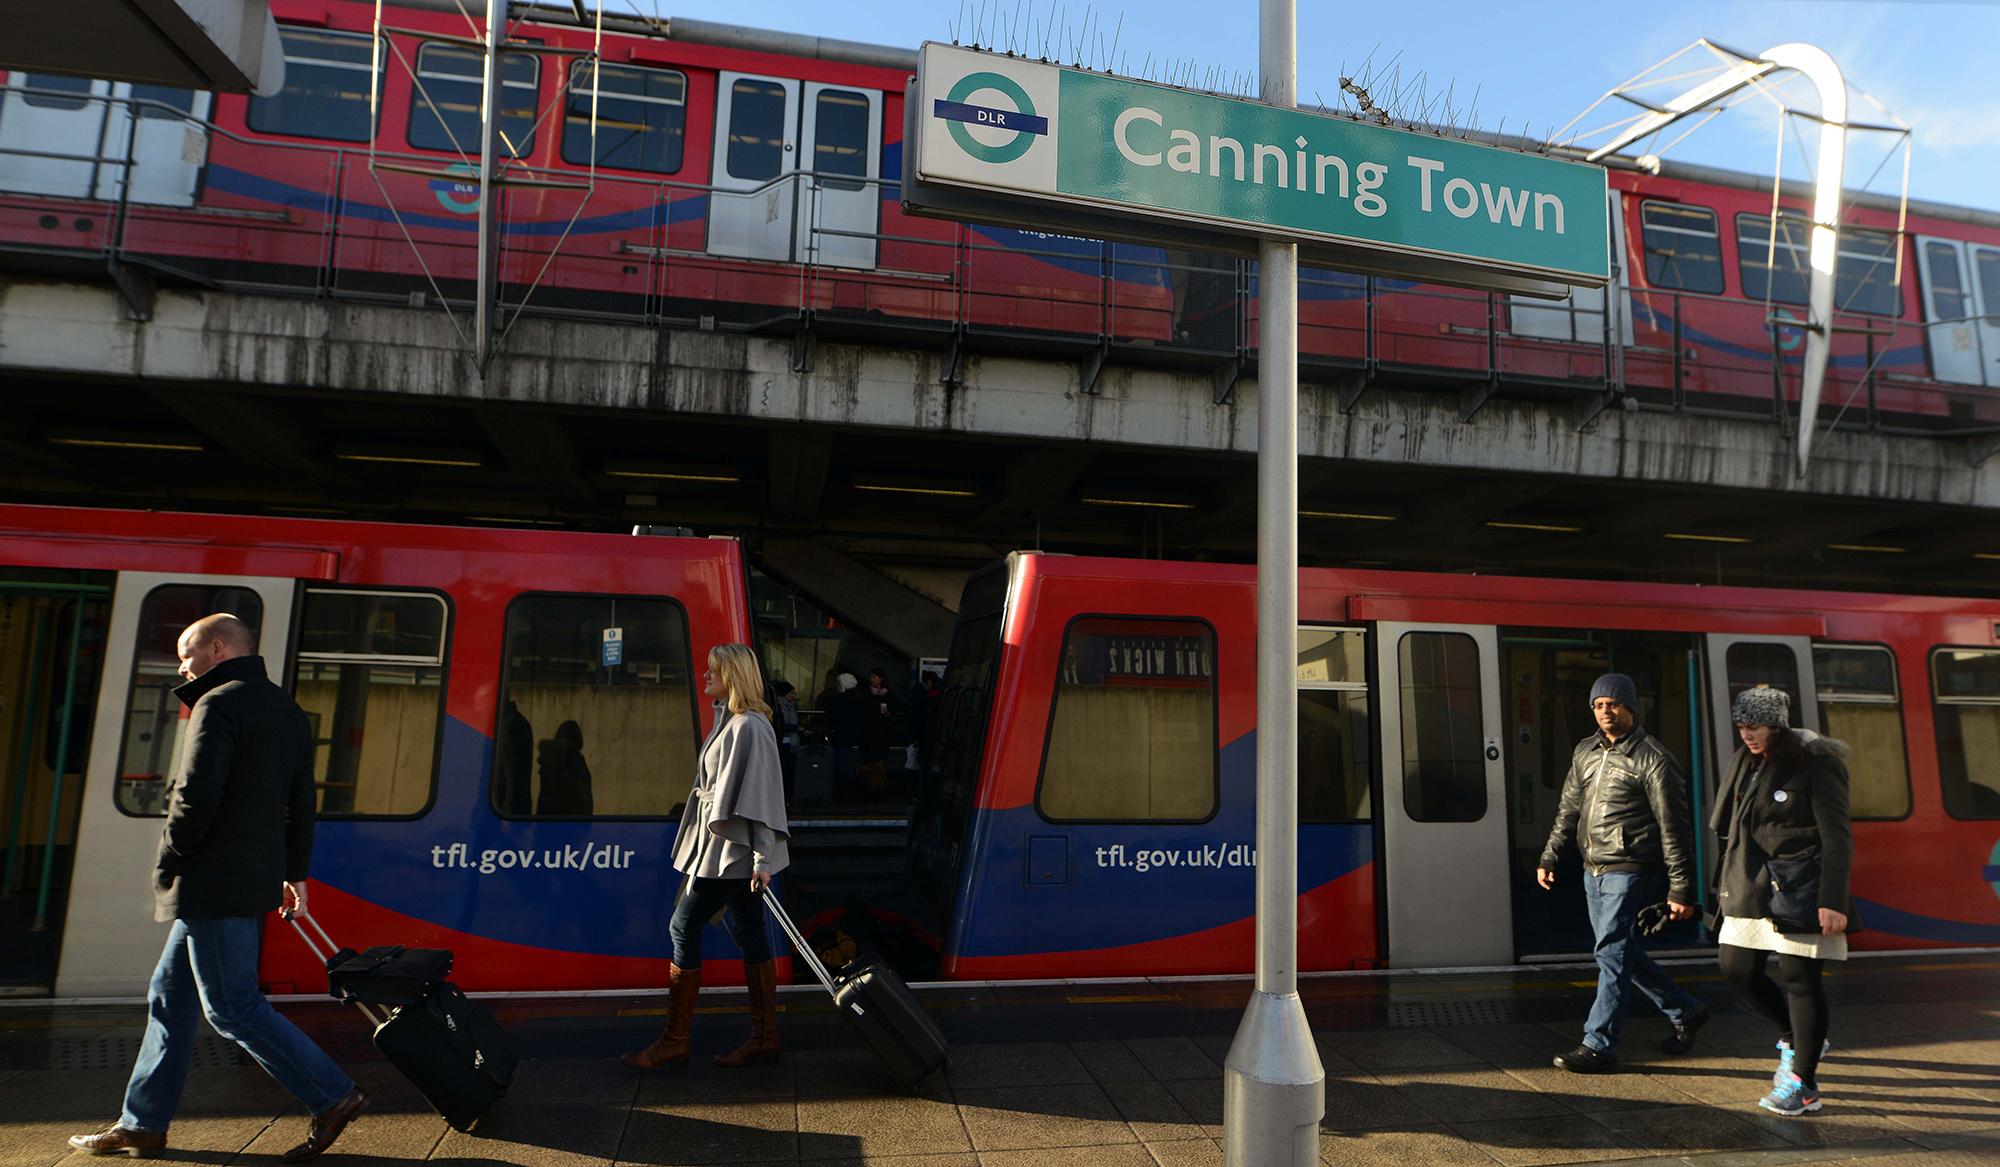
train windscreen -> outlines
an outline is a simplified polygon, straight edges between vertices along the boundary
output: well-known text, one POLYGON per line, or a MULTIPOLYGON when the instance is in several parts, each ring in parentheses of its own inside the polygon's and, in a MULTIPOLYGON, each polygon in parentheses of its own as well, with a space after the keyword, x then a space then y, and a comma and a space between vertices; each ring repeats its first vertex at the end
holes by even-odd
POLYGON ((940 928, 949 922, 976 795, 978 772, 1000 647, 1008 571, 1005 562, 978 572, 966 582, 945 670, 944 689, 932 721, 934 770, 921 776, 912 810, 908 867, 913 885, 940 928))

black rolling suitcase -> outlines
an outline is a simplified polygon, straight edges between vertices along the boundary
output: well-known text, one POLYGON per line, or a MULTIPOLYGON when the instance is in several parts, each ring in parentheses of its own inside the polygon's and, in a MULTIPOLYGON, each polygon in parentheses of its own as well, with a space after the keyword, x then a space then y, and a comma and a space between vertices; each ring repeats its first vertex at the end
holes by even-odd
POLYGON ((881 1062, 905 1089, 912 1089, 944 1064, 949 1049, 944 1036, 905 983, 892 970, 880 965, 868 965, 853 974, 833 976, 798 931, 775 896, 766 888, 765 895, 772 913, 798 953, 832 995, 837 1010, 846 1016, 881 1062))
POLYGON ((326 962, 332 995, 355 1004, 374 1025, 373 1044, 456 1130, 467 1130, 506 1094, 518 1062, 509 1040, 493 1015, 444 978, 450 972, 451 954, 444 950, 379 947, 358 954, 350 949, 337 949, 319 924, 304 914, 325 949, 300 924, 301 913, 284 914, 317 957, 326 962), (392 1007, 385 1018, 376 1006, 392 1007))

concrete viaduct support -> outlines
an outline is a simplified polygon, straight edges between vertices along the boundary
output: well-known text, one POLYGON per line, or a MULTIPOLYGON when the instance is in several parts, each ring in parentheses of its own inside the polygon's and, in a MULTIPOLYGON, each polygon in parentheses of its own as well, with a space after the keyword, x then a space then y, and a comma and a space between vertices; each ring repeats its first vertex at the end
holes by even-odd
MULTIPOLYGON (((794 371, 788 340, 551 319, 522 319, 483 381, 449 321, 440 312, 217 292, 162 291, 150 321, 132 322, 109 287, 0 279, 0 376, 68 376, 262 391, 405 395, 491 404, 677 413, 766 422, 940 432, 1053 446, 1083 443, 1241 454, 1255 450, 1255 388, 1247 383, 1228 403, 1216 405, 1207 375, 1127 367, 1106 371, 1095 393, 1083 393, 1073 364, 1020 358, 974 357, 957 385, 940 384, 938 354, 916 349, 822 344, 809 371, 794 371)), ((1307 385, 1300 390, 1300 457, 1633 483, 1952 507, 2000 508, 2000 458, 1977 460, 1968 441, 1839 431, 1823 434, 1808 479, 1794 477, 1790 438, 1767 419, 1611 410, 1581 429, 1569 408, 1540 401, 1496 399, 1465 423, 1450 392, 1371 391, 1348 414, 1335 387, 1307 385)))

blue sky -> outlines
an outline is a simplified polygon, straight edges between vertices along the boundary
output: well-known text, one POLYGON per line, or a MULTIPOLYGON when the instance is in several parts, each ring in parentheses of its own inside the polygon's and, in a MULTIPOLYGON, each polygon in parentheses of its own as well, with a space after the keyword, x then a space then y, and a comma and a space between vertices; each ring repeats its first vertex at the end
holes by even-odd
MULTIPOLYGON (((1912 197, 2000 210, 2000 3, 1977 0, 1748 0, 1653 6, 1559 2, 1507 4, 1461 0, 1392 0, 1375 3, 1300 0, 1299 6, 1299 93, 1333 102, 1343 64, 1352 72, 1372 53, 1377 67, 1395 58, 1405 87, 1426 72, 1429 95, 1449 85, 1461 107, 1477 88, 1480 125, 1543 136, 1580 114, 1606 91, 1701 37, 1754 53, 1793 39, 1818 44, 1841 64, 1851 88, 1866 91, 1916 130, 1909 189, 1912 197)), ((1055 0, 1058 27, 1102 29, 1106 46, 1117 32, 1117 54, 1135 74, 1147 58, 1196 62, 1200 71, 1253 77, 1258 59, 1255 1, 1156 0, 1144 3, 1055 0)), ((912 47, 926 40, 948 40, 961 11, 958 0, 602 0, 611 8, 912 47)), ((1768 175, 1774 163, 1778 115, 1774 106, 1755 100, 1732 110, 1666 155, 1768 175)), ((1884 134, 1855 134, 1849 145, 1848 185, 1891 194, 1900 187, 1902 155, 1895 152, 1869 182, 1895 143, 1884 134)), ((1051 0, 1021 0, 1018 27, 1046 24, 1051 0)), ((1010 24, 1017 0, 985 0, 989 26, 1010 24)), ((1805 156, 1788 144, 1784 167, 1788 178, 1804 173, 1805 156)), ((1887 121, 1863 100, 1849 111, 1854 120, 1887 121)), ((1816 108, 1802 81, 1786 91, 1801 107, 1816 108)), ((967 40, 983 6, 969 0, 964 9, 967 40)), ((1591 127, 1626 115, 1606 105, 1587 122, 1591 127)), ((1810 123, 1796 127, 1811 142, 1810 123)))

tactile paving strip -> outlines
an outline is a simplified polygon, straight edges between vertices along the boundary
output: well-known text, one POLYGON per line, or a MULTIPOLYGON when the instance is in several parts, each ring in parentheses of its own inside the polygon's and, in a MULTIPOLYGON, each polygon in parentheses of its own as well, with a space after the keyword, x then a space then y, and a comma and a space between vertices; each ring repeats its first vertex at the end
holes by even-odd
POLYGON ((1390 1028, 1429 1028, 1513 1023, 1521 1019, 1513 1001, 1507 1000, 1443 1000, 1416 1002, 1392 1002, 1388 1004, 1387 1023, 1390 1028))
MULTIPOLYGON (((138 1036, 97 1036, 93 1037, 53 1037, 0 1041, 0 1070, 76 1070, 129 1069, 139 1054, 142 1038, 138 1036)), ((211 1035, 205 1035, 197 1040, 193 1064, 200 1067, 245 1066, 254 1064, 238 1045, 211 1035)))

